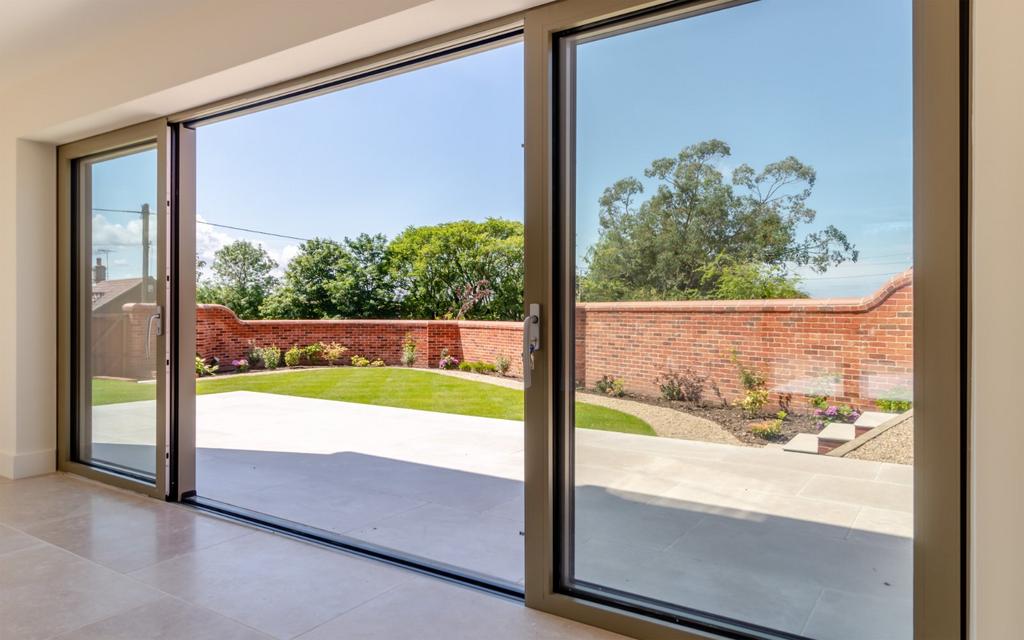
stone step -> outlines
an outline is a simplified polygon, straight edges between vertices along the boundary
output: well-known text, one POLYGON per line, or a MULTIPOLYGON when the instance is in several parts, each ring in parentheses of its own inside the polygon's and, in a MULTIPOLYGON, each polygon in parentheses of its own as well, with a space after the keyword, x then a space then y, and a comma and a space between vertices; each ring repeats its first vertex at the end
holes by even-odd
POLYGON ((856 437, 856 428, 854 424, 842 423, 831 423, 826 426, 818 435, 819 440, 827 440, 842 443, 848 442, 852 440, 856 437))
POLYGON ((813 454, 817 454, 819 449, 818 437, 812 434, 798 434, 783 446, 783 450, 793 452, 813 454))
POLYGON ((896 416, 897 414, 881 412, 867 411, 860 415, 854 424, 857 427, 870 429, 878 426, 896 416))

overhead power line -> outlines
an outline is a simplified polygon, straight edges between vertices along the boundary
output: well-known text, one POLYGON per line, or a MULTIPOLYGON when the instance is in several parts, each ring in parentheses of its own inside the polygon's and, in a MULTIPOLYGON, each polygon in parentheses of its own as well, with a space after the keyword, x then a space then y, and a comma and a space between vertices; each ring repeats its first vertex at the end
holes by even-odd
POLYGON ((311 241, 312 239, 289 235, 236 226, 222 224, 205 221, 197 220, 197 224, 203 224, 209 226, 257 234, 301 241, 306 242, 311 241))

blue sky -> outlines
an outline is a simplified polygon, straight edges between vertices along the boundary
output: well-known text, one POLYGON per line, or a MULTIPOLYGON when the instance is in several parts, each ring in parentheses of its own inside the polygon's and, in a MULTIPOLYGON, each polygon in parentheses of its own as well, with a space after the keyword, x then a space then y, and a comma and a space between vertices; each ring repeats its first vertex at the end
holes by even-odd
MULTIPOLYGON (((744 162, 757 168, 791 154, 816 168, 819 179, 809 203, 819 214, 811 229, 831 223, 846 231, 861 251, 862 261, 818 274, 807 273, 804 288, 816 296, 865 295, 911 263, 911 8, 908 0, 765 0, 578 46, 578 109, 577 224, 580 255, 597 237, 597 200, 604 188, 622 177, 640 176, 653 159, 676 154, 684 146, 716 136, 731 144, 734 156, 721 166, 725 172, 744 162)), ((522 45, 516 44, 330 94, 201 127, 198 132, 199 214, 206 221, 300 237, 326 236, 338 239, 364 232, 393 236, 407 226, 492 216, 523 219, 522 45)), ((282 263, 293 254, 299 241, 198 225, 200 252, 208 258, 217 247, 238 237, 259 241, 282 263)), ((137 206, 145 189, 110 197, 137 206)))

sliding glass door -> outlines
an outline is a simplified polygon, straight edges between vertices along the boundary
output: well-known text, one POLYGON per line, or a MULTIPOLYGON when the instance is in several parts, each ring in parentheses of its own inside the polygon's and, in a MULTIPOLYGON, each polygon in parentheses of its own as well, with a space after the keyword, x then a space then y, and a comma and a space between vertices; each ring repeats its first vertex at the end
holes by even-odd
POLYGON ((929 20, 938 25, 950 15, 902 1, 761 0, 756 2, 680 2, 638 7, 622 2, 569 2, 536 10, 527 19, 527 256, 527 300, 545 307, 541 357, 527 401, 527 567, 527 601, 535 607, 644 637, 694 637, 674 625, 727 637, 908 640, 936 633, 920 599, 923 571, 954 568, 959 539, 935 534, 938 521, 955 534, 956 510, 940 515, 939 483, 957 478, 957 452, 936 445, 957 433, 957 379, 920 378, 926 358, 957 358, 938 335, 956 335, 958 282, 934 256, 956 254, 956 238, 936 230, 959 215, 949 201, 936 200, 936 157, 921 154, 920 132, 939 115, 936 101, 920 107, 920 70, 935 62, 913 51, 929 20), (623 413, 600 430, 584 430, 586 402, 623 413), (918 316, 941 301, 948 312, 918 316))
POLYGON ((61 240, 67 243, 71 259, 61 274, 68 289, 68 325, 61 331, 68 344, 66 382, 71 400, 61 447, 62 467, 111 478, 162 496, 165 475, 167 336, 166 302, 167 298, 166 246, 167 236, 166 125, 161 120, 60 148, 64 211, 61 240))

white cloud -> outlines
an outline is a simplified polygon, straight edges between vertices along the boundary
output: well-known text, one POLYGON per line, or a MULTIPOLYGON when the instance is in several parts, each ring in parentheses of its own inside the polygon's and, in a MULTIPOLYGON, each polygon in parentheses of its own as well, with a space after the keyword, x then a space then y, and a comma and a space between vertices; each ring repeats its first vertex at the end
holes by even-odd
POLYGON ((100 214, 94 214, 92 222, 92 245, 97 248, 112 247, 142 247, 142 221, 138 218, 130 220, 124 224, 112 222, 100 214))
POLYGON ((197 256, 200 260, 205 261, 208 265, 212 263, 216 251, 224 246, 233 242, 238 239, 218 228, 205 224, 201 223, 206 221, 202 216, 197 214, 196 237, 196 246, 197 256))

